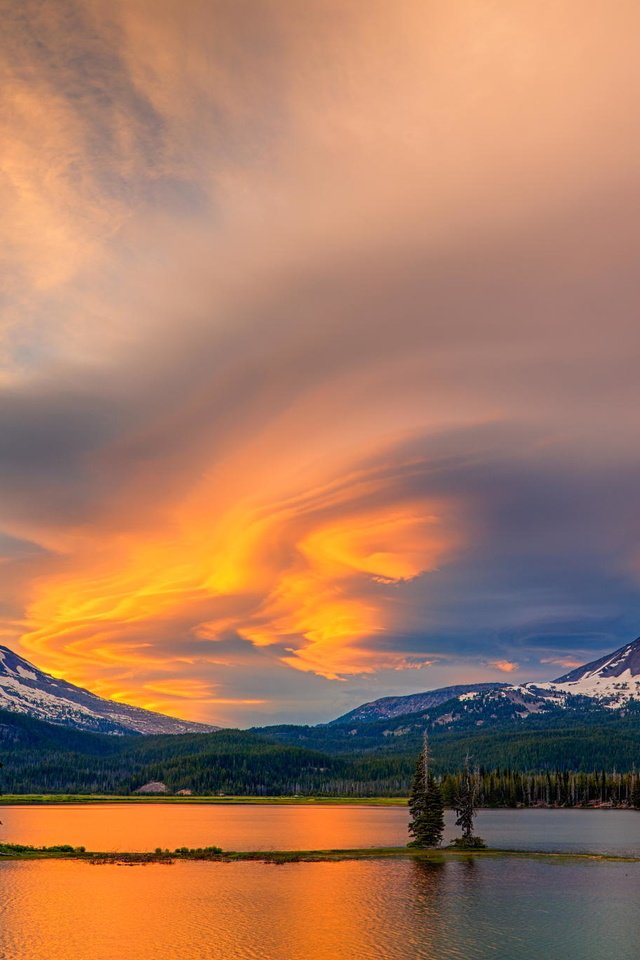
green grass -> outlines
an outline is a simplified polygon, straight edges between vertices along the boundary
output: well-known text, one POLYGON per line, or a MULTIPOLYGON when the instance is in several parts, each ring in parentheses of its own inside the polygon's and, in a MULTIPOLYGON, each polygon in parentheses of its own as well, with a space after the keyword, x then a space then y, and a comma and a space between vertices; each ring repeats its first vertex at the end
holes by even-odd
POLYGON ((376 797, 372 798, 308 797, 214 796, 129 795, 66 794, 0 794, 0 805, 90 804, 119 803, 196 804, 226 804, 245 805, 249 804, 268 805, 307 805, 406 806, 407 798, 376 797))

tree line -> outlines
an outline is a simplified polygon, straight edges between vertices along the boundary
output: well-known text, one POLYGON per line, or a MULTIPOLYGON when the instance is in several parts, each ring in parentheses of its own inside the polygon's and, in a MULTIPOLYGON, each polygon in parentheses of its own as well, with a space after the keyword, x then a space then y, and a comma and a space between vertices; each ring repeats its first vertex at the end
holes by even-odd
MULTIPOLYGON (((110 793, 128 795, 150 780, 164 781, 171 792, 189 788, 194 794, 305 795, 354 797, 405 797, 409 794, 419 743, 412 754, 387 750, 345 754, 331 754, 307 747, 278 742, 248 731, 228 730, 221 733, 147 737, 137 736, 116 737, 55 727, 32 718, 0 712, 0 763, 4 763, 0 785, 4 793, 110 793)), ((497 762, 487 762, 487 744, 460 735, 444 743, 430 732, 431 766, 447 806, 452 807, 459 793, 464 755, 469 752, 479 766, 478 801, 482 806, 579 806, 603 803, 633 807, 638 790, 638 775, 631 759, 637 752, 638 735, 634 734, 634 754, 629 746, 627 765, 619 767, 615 754, 616 736, 610 736, 610 761, 586 766, 587 752, 582 753, 580 765, 571 766, 553 737, 546 744, 544 764, 518 752, 523 742, 504 732, 490 738, 501 750, 497 762), (555 755, 557 767, 549 765, 555 755)))
MULTIPOLYGON (((523 773, 507 769, 482 770, 476 772, 479 805, 487 807, 549 806, 554 807, 585 807, 605 804, 614 806, 640 808, 640 772, 595 771, 591 773, 563 771, 536 773, 523 773)), ((453 807, 455 798, 459 793, 463 774, 446 774, 440 779, 445 804, 453 807)))
POLYGON ((486 846, 482 839, 474 834, 475 813, 480 806, 509 806, 582 807, 607 805, 640 809, 640 774, 599 771, 590 774, 561 771, 539 774, 523 774, 509 770, 484 771, 479 768, 472 769, 468 753, 461 772, 435 777, 428 735, 425 731, 422 750, 417 760, 409 800, 410 818, 408 828, 411 839, 408 846, 426 848, 439 846, 443 839, 445 806, 453 808, 457 816, 455 823, 463 832, 451 845, 463 849, 476 849, 486 846))

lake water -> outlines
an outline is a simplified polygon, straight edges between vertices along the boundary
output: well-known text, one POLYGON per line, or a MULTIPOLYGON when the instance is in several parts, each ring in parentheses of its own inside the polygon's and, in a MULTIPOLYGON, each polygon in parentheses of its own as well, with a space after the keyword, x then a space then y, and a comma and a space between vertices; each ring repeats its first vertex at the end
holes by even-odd
MULTIPOLYGON (((229 850, 269 850, 346 848, 404 845, 407 841, 407 807, 211 805, 107 804, 101 805, 18 806, 0 808, 0 840, 38 845, 68 843, 94 850, 147 851, 162 847, 218 845, 229 850)), ((495 848, 640 855, 640 812, 620 810, 534 810, 483 810, 477 816, 477 832, 495 848)), ((456 835, 452 814, 448 813, 445 840, 456 835)))
MULTIPOLYGON (((539 960, 540 956, 568 960, 636 960, 640 938, 640 863, 468 859, 438 864, 411 860, 289 864, 177 862, 173 865, 118 866, 58 861, 0 862, 0 960, 282 960, 539 960)), ((406 843, 407 809, 345 806, 278 806, 139 805, 2 807, 1 839, 36 844, 67 842, 97 849, 128 850, 216 843, 228 849, 288 849, 393 845, 406 843)), ((531 849, 580 850, 640 854, 640 814, 628 811, 504 811, 481 811, 477 830, 494 846, 531 849)))
POLYGON ((43 861, 0 864, 0 957, 4 960, 280 960, 540 960, 637 960, 640 937, 640 864, 502 859, 482 861, 469 860, 437 864, 414 861, 313 863, 278 866, 255 863, 214 864, 181 862, 140 867, 94 866, 80 862, 43 861))

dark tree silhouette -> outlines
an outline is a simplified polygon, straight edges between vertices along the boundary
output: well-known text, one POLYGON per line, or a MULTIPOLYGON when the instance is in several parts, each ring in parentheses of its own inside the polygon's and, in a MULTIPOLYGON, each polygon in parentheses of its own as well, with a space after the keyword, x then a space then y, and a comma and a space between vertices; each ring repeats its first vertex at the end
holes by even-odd
POLYGON ((455 840, 455 845, 470 848, 484 847, 486 845, 480 837, 475 837, 473 831, 475 814, 477 808, 479 791, 478 786, 479 776, 471 770, 469 754, 467 754, 455 805, 455 811, 457 815, 456 823, 462 830, 462 837, 455 840))
POLYGON ((409 825, 409 833, 414 838, 408 845, 423 848, 438 846, 441 843, 444 829, 444 806, 442 792, 431 771, 429 746, 427 734, 425 732, 422 751, 417 761, 409 803, 411 817, 409 825))

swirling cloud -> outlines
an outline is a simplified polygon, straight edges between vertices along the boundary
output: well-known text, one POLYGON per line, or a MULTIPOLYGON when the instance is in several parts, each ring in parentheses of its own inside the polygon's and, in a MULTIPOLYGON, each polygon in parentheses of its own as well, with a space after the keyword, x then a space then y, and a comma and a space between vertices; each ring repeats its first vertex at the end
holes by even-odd
POLYGON ((613 18, 604 0, 488 7, 476 0, 388 3, 264 0, 243 3, 152 0, 27 0, 2 7, 7 74, 0 123, 3 144, 2 231, 4 294, 0 413, 1 636, 41 665, 107 695, 201 719, 246 722, 272 715, 324 719, 359 700, 455 680, 548 675, 550 669, 627 638, 637 627, 637 347, 638 138, 635 117, 637 4, 620 3, 613 18))

